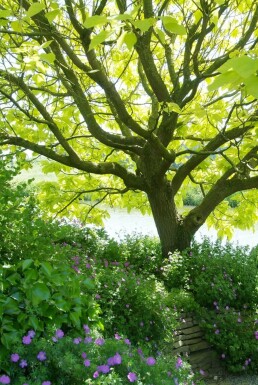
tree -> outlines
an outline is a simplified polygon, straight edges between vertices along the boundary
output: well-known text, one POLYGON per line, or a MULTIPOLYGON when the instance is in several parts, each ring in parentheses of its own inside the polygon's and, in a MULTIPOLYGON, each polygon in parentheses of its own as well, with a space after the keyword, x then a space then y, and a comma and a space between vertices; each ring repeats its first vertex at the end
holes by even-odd
MULTIPOLYGON (((238 210, 230 213, 234 225, 247 226, 257 218, 255 208, 247 205, 247 201, 254 201, 258 180, 257 107, 258 87, 257 31, 258 7, 253 1, 221 0, 154 0, 130 1, 43 0, 39 2, 28 0, 2 0, 0 8, 1 58, 0 71, 1 117, 0 143, 5 150, 27 149, 52 161, 44 166, 47 171, 55 171, 59 177, 59 189, 68 192, 67 202, 61 207, 57 188, 55 209, 60 212, 66 210, 89 193, 93 194, 91 207, 108 197, 114 204, 122 197, 132 207, 136 198, 144 206, 149 202, 161 242, 164 255, 176 249, 181 250, 188 246, 194 234, 207 219, 214 222, 219 217, 228 221, 226 198, 236 193, 236 199, 243 198, 242 209, 249 213, 247 221, 238 210), (182 215, 178 211, 182 198, 191 186, 197 186, 204 195, 201 204, 182 215)), ((46 195, 54 199, 49 189, 46 195)))

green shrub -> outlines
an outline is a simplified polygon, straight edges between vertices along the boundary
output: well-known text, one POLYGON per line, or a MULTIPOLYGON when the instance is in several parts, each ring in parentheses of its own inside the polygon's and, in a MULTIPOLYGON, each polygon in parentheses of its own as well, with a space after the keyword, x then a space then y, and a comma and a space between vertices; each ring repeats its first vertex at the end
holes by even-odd
MULTIPOLYGON (((12 385, 21 385, 26 382, 32 385, 40 385, 47 381, 53 385, 75 385, 90 384, 94 381, 95 385, 127 384, 132 381, 140 385, 169 385, 172 381, 179 384, 192 385, 194 380, 189 364, 176 357, 165 357, 161 355, 153 357, 146 347, 135 349, 128 339, 120 338, 104 339, 87 330, 87 334, 72 338, 63 334, 60 329, 58 333, 47 334, 43 337, 39 338, 35 336, 29 340, 29 344, 17 344, 12 352, 6 359, 9 366, 8 374, 12 385)), ((32 329, 26 337, 33 334, 32 329)))
POLYGON ((258 299, 257 286, 257 254, 255 250, 250 254, 247 248, 235 247, 229 244, 224 246, 219 242, 212 244, 207 238, 200 244, 194 243, 191 250, 183 254, 184 264, 178 267, 184 278, 184 285, 180 284, 190 291, 197 305, 195 311, 201 321, 206 334, 206 338, 222 356, 228 370, 232 372, 249 371, 258 372, 257 335, 257 317, 256 313, 258 299))

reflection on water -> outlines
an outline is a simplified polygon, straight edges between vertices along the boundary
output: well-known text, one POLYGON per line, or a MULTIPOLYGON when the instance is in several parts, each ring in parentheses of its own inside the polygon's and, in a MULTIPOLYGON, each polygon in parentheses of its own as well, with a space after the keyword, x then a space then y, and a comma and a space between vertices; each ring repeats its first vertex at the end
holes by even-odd
MULTIPOLYGON (((106 230, 109 235, 113 237, 118 238, 126 234, 139 233, 146 235, 157 236, 157 232, 154 221, 152 217, 148 215, 143 215, 137 210, 132 210, 129 214, 126 209, 110 208, 108 210, 110 217, 104 221, 106 230)), ((238 229, 235 229, 233 238, 230 241, 236 245, 239 244, 239 245, 253 247, 258 244, 258 224, 256 224, 255 232, 249 231, 242 231, 238 229)), ((216 240, 216 231, 213 229, 208 229, 206 225, 203 225, 196 234, 195 238, 198 240, 202 240, 202 237, 207 236, 212 240, 216 240)))

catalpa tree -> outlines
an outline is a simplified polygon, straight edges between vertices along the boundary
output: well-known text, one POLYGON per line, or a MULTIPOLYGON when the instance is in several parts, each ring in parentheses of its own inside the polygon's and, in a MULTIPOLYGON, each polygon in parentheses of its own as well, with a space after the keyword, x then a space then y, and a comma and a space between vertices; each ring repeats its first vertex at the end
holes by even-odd
POLYGON ((41 190, 41 199, 49 203, 57 214, 80 216, 89 220, 93 206, 107 198, 109 204, 140 208, 144 211, 150 207, 156 224, 164 255, 173 250, 186 248, 197 230, 207 219, 210 224, 220 221, 226 234, 229 230, 229 224, 243 228, 251 225, 257 218, 258 157, 257 118, 258 77, 257 40, 258 7, 255 1, 221 0, 119 0, 115 1, 99 0, 2 0, 0 5, 1 45, 0 84, 1 106, 0 145, 7 151, 26 149, 47 159, 43 167, 46 172, 55 172, 58 178, 56 183, 47 183, 41 190), (203 197, 199 205, 185 212, 181 209, 182 201, 188 190, 198 187, 203 197), (232 210, 225 199, 233 194, 239 208, 232 210))

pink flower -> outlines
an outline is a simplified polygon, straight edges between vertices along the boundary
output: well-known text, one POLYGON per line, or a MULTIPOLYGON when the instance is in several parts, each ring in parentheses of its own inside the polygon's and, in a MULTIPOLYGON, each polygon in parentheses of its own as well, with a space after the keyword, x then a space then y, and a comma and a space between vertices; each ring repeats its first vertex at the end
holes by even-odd
POLYGON ((121 338, 121 337, 118 333, 114 333, 116 334, 114 335, 116 340, 120 340, 121 338))
POLYGON ((151 366, 155 365, 156 361, 153 357, 148 357, 146 360, 147 365, 151 366))
POLYGON ((201 368, 199 372, 201 375, 205 375, 205 373, 201 368))
POLYGON ((183 363, 182 359, 179 357, 178 356, 176 364, 176 368, 179 369, 181 366, 182 368, 183 363))
POLYGON ((130 382, 134 382, 137 381, 137 375, 133 372, 129 372, 127 376, 127 377, 130 382))
POLYGON ((97 371, 95 371, 93 375, 93 378, 95 378, 99 377, 99 372, 97 371))

